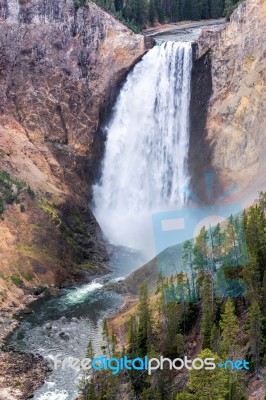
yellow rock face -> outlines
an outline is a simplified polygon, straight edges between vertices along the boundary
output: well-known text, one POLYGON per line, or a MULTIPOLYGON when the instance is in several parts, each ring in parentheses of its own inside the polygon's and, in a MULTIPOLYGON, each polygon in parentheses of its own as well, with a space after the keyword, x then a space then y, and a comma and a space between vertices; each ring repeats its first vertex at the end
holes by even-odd
POLYGON ((29 0, 15 9, 7 2, 0 11, 0 169, 9 172, 11 176, 27 182, 40 198, 47 199, 55 210, 59 210, 62 221, 71 217, 61 232, 49 212, 41 207, 37 200, 25 202, 26 212, 22 214, 17 203, 5 208, 4 219, 0 220, 0 302, 8 303, 22 294, 17 277, 27 286, 56 284, 60 276, 68 275, 81 260, 64 258, 70 245, 78 255, 83 251, 76 244, 80 237, 85 244, 84 251, 91 251, 92 262, 95 255, 106 257, 98 226, 88 207, 90 192, 90 181, 102 156, 103 148, 100 137, 99 123, 109 111, 115 96, 117 87, 130 69, 146 51, 144 36, 134 34, 118 21, 91 2, 88 6, 76 10, 72 2, 51 0, 46 8, 42 0, 29 0), (102 243, 100 253, 96 248, 102 243))
POLYGON ((266 146, 266 38, 266 0, 248 0, 243 2, 233 14, 230 22, 224 30, 220 32, 215 44, 212 49, 212 68, 213 94, 211 98, 207 124, 208 130, 208 138, 213 146, 213 166, 218 169, 225 182, 236 182, 240 189, 239 198, 250 198, 257 194, 257 190, 266 190, 266 160, 265 156, 266 146))

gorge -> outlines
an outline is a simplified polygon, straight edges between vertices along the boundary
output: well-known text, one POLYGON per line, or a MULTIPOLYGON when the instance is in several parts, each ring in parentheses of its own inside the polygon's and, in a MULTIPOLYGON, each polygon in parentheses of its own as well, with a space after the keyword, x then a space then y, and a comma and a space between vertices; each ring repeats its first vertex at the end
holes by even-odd
MULTIPOLYGON (((204 197, 204 172, 211 169, 215 175, 214 197, 218 197, 236 183, 239 189, 228 197, 227 202, 238 201, 245 205, 257 196, 257 190, 265 190, 265 123, 266 93, 265 52, 266 12, 265 1, 245 0, 232 15, 230 23, 200 28, 196 39, 190 40, 193 29, 182 32, 182 41, 171 40, 163 44, 163 39, 134 34, 113 17, 91 2, 85 7, 77 8, 72 0, 60 1, 28 0, 24 2, 0 0, 0 169, 30 186, 34 197, 25 190, 18 194, 18 203, 6 204, 0 224, 0 286, 1 318, 8 318, 22 306, 52 288, 61 288, 59 297, 38 300, 29 307, 35 314, 24 315, 21 324, 8 341, 18 351, 39 353, 46 357, 55 350, 83 356, 89 339, 95 339, 95 350, 101 352, 101 326, 103 318, 112 314, 123 302, 121 295, 104 290, 107 284, 121 280, 155 255, 150 218, 153 213, 175 209, 186 202, 186 191, 188 184, 199 196, 204 197), (26 212, 20 211, 22 202, 26 212), (139 250, 146 253, 143 259, 139 250)), ((75 377, 70 373, 64 377, 52 375, 55 385, 47 383, 32 397, 37 400, 74 400, 77 394, 75 377)), ((0 388, 8 389, 3 398, 28 398, 29 392, 6 386, 2 378, 0 388)), ((135 290, 143 276, 134 278, 135 290)))
MULTIPOLYGON (((130 171, 130 154, 135 154, 137 159, 133 168, 144 162, 147 144, 152 150, 147 163, 135 180, 136 186, 132 188, 133 194, 128 193, 128 199, 123 199, 129 185, 125 182, 124 191, 119 192, 122 178, 109 182, 109 175, 112 171, 113 160, 109 161, 107 156, 117 158, 116 154, 108 154, 108 142, 105 161, 106 165, 106 178, 103 171, 103 181, 107 179, 107 186, 94 188, 103 191, 100 201, 108 200, 114 188, 118 197, 108 204, 109 209, 101 210, 105 219, 113 210, 117 221, 124 201, 130 213, 139 212, 142 206, 146 211, 145 219, 149 219, 150 213, 158 207, 164 207, 169 204, 184 204, 184 191, 182 187, 188 184, 187 156, 188 152, 190 88, 192 60, 192 51, 191 42, 165 42, 152 48, 133 69, 121 90, 109 133, 110 137, 120 143, 122 130, 116 124, 125 124, 125 135, 122 147, 127 148, 132 125, 136 127, 134 149, 121 150, 117 152, 123 157, 117 161, 122 163, 114 169, 125 173, 125 179, 133 184, 133 177, 126 176, 127 168, 122 164, 129 161, 128 167, 130 171), (137 99, 137 93, 146 85, 150 102, 144 110, 142 101, 135 106, 135 114, 131 111, 132 99, 137 99), (147 171, 154 176, 153 188, 154 192, 150 193, 149 187, 137 187, 141 184, 140 177, 147 171), (132 203, 131 198, 135 199, 134 192, 152 195, 145 201, 141 198, 132 203), (168 167, 159 174, 158 168, 164 164, 164 160, 168 160, 168 167), (164 93, 161 84, 164 88, 170 78, 169 90, 164 93), (160 180, 156 186, 156 177, 160 176, 160 180), (143 132, 147 133, 142 140, 143 132), (169 111, 173 117, 169 119, 169 111), (175 110, 180 110, 176 115, 175 110), (165 126, 167 119, 169 123, 165 126)), ((147 259, 146 248, 142 249, 129 243, 124 243, 118 237, 117 244, 116 258, 112 257, 108 265, 113 272, 106 280, 100 278, 79 288, 64 289, 59 297, 37 301, 30 307, 34 315, 25 316, 20 325, 8 340, 8 345, 18 351, 39 353, 53 365, 53 359, 59 356, 81 357, 85 354, 88 341, 92 341, 94 351, 100 356, 102 341, 101 334, 103 318, 111 315, 122 303, 121 295, 104 291, 106 285, 122 279, 147 259), (144 251, 146 258, 138 260, 144 251)), ((41 400, 51 399, 66 400, 74 400, 77 395, 77 388, 81 375, 70 368, 66 370, 53 371, 48 380, 35 394, 33 398, 41 400)), ((137 233, 133 239, 139 238, 143 220, 142 216, 138 226, 133 219, 130 226, 137 233)), ((116 143, 110 148, 116 151, 120 148, 116 143)), ((144 181, 148 184, 152 177, 147 176, 144 181)), ((127 217, 122 215, 124 223, 128 222, 127 217)), ((121 226, 121 222, 116 222, 116 229, 121 226)), ((100 205, 95 194, 95 203, 100 205)), ((146 231, 141 235, 147 239, 146 231)), ((125 230, 121 237, 127 235, 125 230)))

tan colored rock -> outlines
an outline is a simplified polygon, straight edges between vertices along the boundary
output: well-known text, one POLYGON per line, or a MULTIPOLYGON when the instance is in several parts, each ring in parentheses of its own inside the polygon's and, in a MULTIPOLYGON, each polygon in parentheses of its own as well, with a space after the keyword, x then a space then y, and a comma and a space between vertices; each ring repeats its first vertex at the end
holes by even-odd
POLYGON ((12 274, 19 275, 26 286, 54 284, 70 279, 77 272, 76 267, 86 259, 97 263, 106 261, 108 256, 99 226, 88 207, 91 182, 98 170, 103 153, 103 137, 99 125, 107 116, 115 98, 117 88, 128 72, 146 51, 144 36, 136 35, 115 19, 91 2, 85 7, 77 9, 73 0, 29 0, 25 2, 0 0, 0 169, 9 172, 12 176, 27 182, 39 196, 34 200, 26 199, 26 213, 21 213, 18 205, 8 206, 0 223, 0 297, 7 305, 21 296, 21 288, 15 286, 10 278, 12 274), (38 201, 40 197, 47 199, 52 210, 43 210, 38 201), (23 272, 31 276, 30 282, 23 278, 23 272), (49 212, 58 216, 49 216, 49 212))
MULTIPOLYGON (((102 139, 99 130, 99 122, 108 112, 116 94, 117 87, 128 71, 145 52, 146 48, 144 36, 136 35, 92 2, 86 7, 76 9, 73 0, 62 1, 52 0, 46 2, 29 0, 22 5, 18 3, 18 9, 13 5, 17 2, 3 3, 0 13, 0 114, 12 116, 22 127, 29 141, 42 152, 54 153, 47 159, 50 168, 60 181, 66 179, 69 186, 75 186, 75 181, 80 181, 82 175, 92 176, 103 150, 102 139), (57 159, 66 172, 62 180, 62 171, 53 158, 57 159), (75 175, 73 166, 80 171, 75 175)), ((89 189, 84 183, 77 188, 89 189)), ((77 192, 76 186, 72 192, 77 192)))
POLYGON ((1 58, 2 72, 0 82, 2 90, 1 106, 2 112, 11 114, 18 119, 26 130, 30 140, 39 143, 49 142, 66 144, 81 154, 89 155, 97 128, 101 110, 118 84, 132 66, 145 52, 144 38, 140 35, 136 35, 92 2, 86 7, 76 10, 72 0, 62 1, 50 0, 45 6, 41 0, 35 1, 28 0, 20 9, 15 21, 6 17, 2 22, 0 38, 2 50, 1 58))
POLYGON ((212 78, 213 92, 210 102, 207 125, 208 137, 213 149, 212 166, 218 170, 225 182, 236 182, 240 189, 239 197, 254 197, 258 190, 266 190, 266 160, 265 156, 266 146, 266 137, 265 133, 266 125, 266 44, 265 40, 266 34, 266 0, 245 0, 231 16, 231 22, 220 32, 216 36, 216 43, 212 48, 212 78))

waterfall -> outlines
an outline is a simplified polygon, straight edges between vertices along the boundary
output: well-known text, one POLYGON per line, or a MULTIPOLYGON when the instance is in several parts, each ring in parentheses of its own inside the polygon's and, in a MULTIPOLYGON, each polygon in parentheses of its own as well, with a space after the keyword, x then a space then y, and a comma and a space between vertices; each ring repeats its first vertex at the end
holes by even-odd
MULTIPOLYGON (((173 42, 169 41, 156 46, 146 54, 129 75, 120 93, 114 108, 112 120, 107 128, 107 137, 105 157, 103 162, 102 175, 99 185, 94 185, 95 215, 107 237, 112 243, 124 245, 144 250, 152 246, 151 215, 156 212, 179 208, 185 203, 184 188, 189 182, 187 164, 189 141, 189 115, 192 56, 191 42, 173 42)), ((155 252, 151 250, 150 255, 155 252)))

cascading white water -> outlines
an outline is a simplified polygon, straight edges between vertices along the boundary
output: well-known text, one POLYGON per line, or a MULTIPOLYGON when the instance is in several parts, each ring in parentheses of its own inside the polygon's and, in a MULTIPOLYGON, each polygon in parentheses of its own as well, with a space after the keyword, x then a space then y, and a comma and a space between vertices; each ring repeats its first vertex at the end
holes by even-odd
POLYGON ((109 240, 113 243, 145 250, 150 257, 154 252, 152 248, 151 215, 156 212, 164 211, 178 207, 185 202, 184 187, 188 185, 189 178, 187 168, 187 163, 189 140, 189 115, 192 56, 191 42, 172 42, 168 41, 151 49, 135 67, 128 77, 120 93, 115 106, 112 120, 109 126, 101 182, 94 187, 95 211, 96 217, 109 240))

